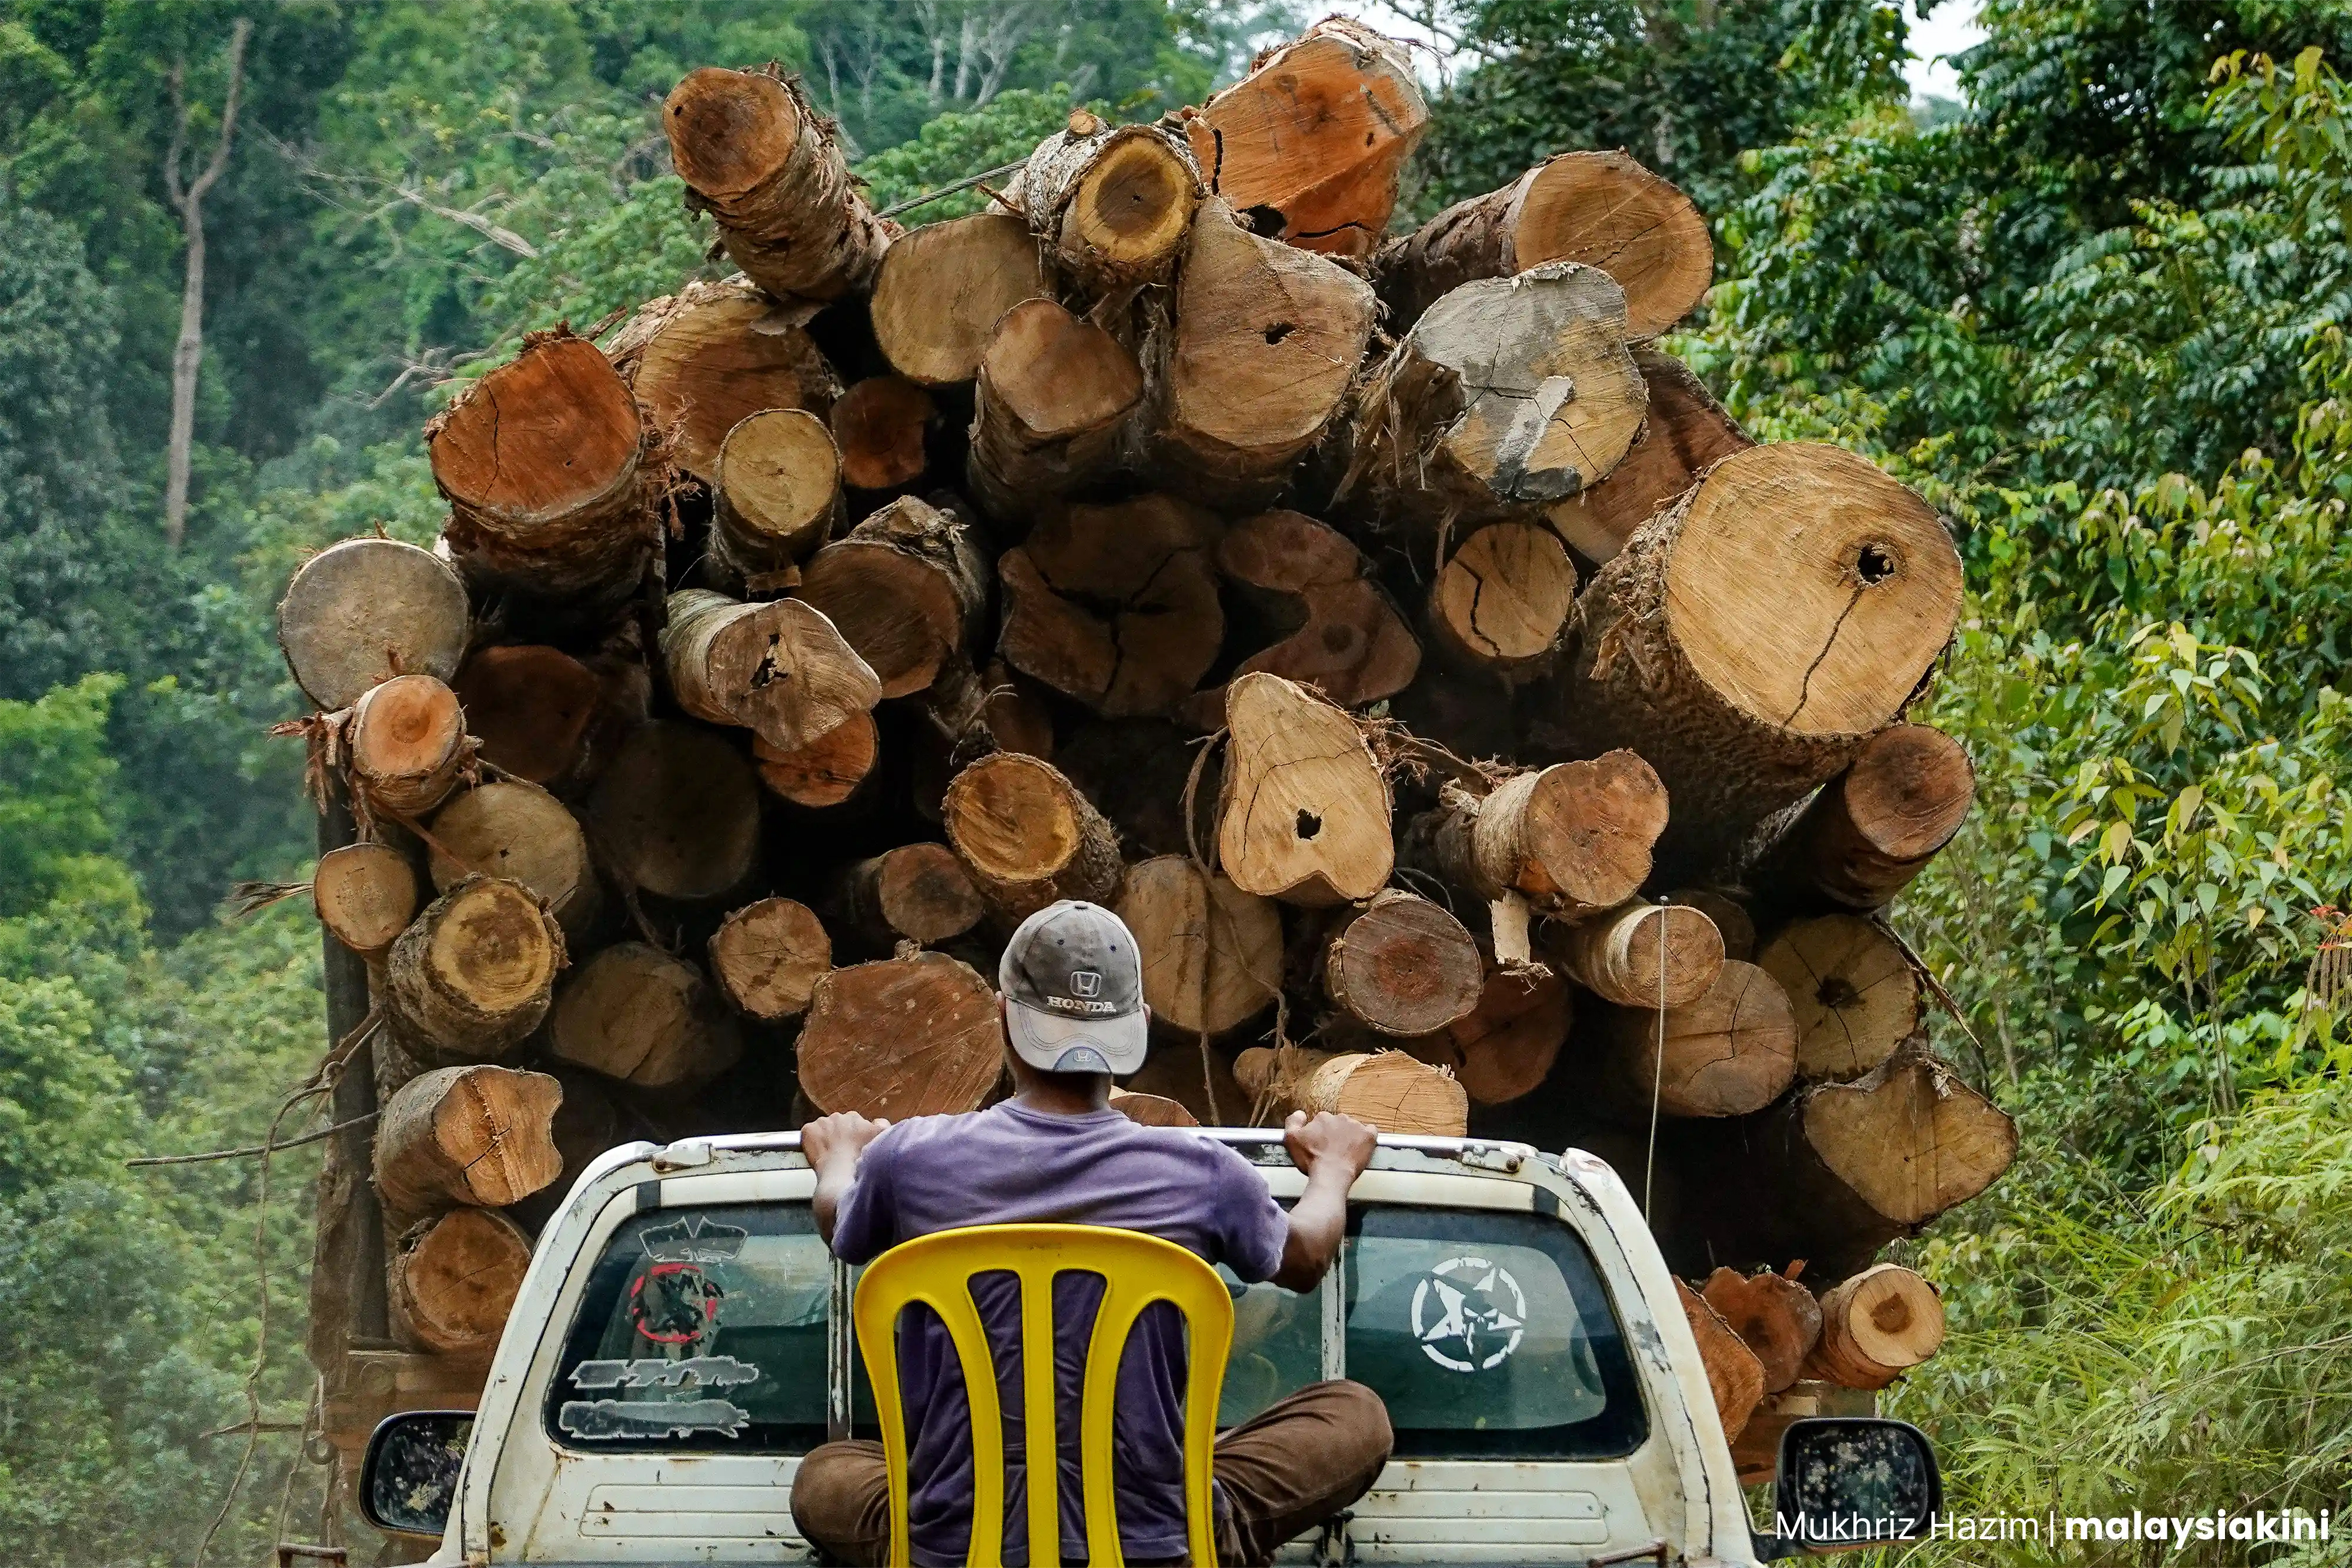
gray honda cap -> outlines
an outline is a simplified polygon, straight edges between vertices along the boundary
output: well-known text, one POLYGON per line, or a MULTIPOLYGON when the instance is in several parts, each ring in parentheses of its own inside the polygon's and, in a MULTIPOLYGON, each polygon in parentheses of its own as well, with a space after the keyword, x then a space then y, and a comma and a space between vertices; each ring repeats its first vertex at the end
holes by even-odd
POLYGON ((1065 899, 1030 915, 1012 935, 1000 962, 999 988, 1007 1001, 1006 1022, 1012 1047, 1024 1062, 1050 1071, 1129 1073, 1143 1066, 1148 1044, 1148 1009, 1143 1002, 1140 956, 1131 931, 1116 915, 1097 904, 1065 899))

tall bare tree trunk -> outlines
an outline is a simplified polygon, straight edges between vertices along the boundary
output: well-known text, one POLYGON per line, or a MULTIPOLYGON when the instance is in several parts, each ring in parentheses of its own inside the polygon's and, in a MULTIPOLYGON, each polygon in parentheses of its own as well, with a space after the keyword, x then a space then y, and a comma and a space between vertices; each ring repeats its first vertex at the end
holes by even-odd
POLYGON ((227 81, 215 150, 199 174, 184 183, 181 162, 190 119, 183 90, 184 62, 175 64, 170 79, 176 120, 163 170, 168 196, 182 218, 186 245, 181 321, 173 358, 171 420, 167 449, 168 472, 164 512, 166 542, 175 549, 184 540, 191 476, 194 408, 203 346, 203 311, 206 254, 202 203, 224 172, 232 147, 241 93, 243 58, 253 24, 241 16, 234 24, 227 49, 227 81))

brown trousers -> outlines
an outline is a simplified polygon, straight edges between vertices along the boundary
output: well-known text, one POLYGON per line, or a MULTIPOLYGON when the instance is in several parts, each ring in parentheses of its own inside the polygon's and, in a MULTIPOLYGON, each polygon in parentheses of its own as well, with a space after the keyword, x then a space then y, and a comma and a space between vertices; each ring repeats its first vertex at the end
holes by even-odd
MULTIPOLYGON (((1370 1490, 1389 1457, 1394 1438, 1380 1396, 1358 1382, 1333 1380, 1311 1385, 1221 1436, 1214 1446, 1213 1477, 1227 1504, 1218 1520, 1217 1550, 1221 1564, 1267 1564, 1279 1545, 1338 1515, 1370 1490)), ((861 1440, 824 1444, 802 1460, 792 1489, 791 1511, 801 1535, 839 1562, 858 1565, 884 1564, 889 1545, 887 1484, 880 1443, 861 1440)))

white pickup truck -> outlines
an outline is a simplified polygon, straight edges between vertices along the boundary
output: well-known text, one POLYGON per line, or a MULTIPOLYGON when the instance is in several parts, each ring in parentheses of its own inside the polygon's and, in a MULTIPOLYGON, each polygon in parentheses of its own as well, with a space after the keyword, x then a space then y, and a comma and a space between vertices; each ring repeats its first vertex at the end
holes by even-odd
MULTIPOLYGON (((1286 1563, 1750 1564, 1799 1552, 1916 1537, 1941 1504, 1927 1440, 1902 1423, 1853 1417, 1796 1422, 1782 1441, 1777 1534, 1754 1532, 1697 1352, 1664 1263, 1624 1186, 1599 1158, 1476 1140, 1386 1137, 1354 1187, 1345 1257, 1312 1295, 1234 1283, 1237 1333, 1220 1416, 1235 1422, 1309 1381, 1347 1375, 1381 1393, 1396 1429, 1395 1457, 1347 1517, 1287 1546, 1286 1563)), ((853 1272, 831 1260, 810 1213, 814 1178, 792 1134, 624 1145, 594 1162, 542 1235, 475 1413, 409 1412, 389 1417, 371 1440, 361 1499, 379 1529, 440 1539, 432 1565, 771 1563, 814 1561, 787 1508, 797 1458, 828 1438, 877 1430, 848 1322, 853 1272)), ((1274 1133, 1204 1130, 1243 1150, 1282 1201, 1304 1188, 1274 1133)))

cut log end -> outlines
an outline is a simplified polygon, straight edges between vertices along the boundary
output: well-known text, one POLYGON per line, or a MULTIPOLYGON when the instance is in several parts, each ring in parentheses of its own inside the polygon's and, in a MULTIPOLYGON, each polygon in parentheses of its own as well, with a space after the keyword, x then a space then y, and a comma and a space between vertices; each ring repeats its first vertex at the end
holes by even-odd
POLYGON ((973 969, 942 954, 926 953, 837 969, 819 980, 797 1047, 800 1083, 811 1101, 824 1110, 898 1120, 914 1115, 965 1113, 977 1108, 999 1079, 1003 1046, 994 991, 973 969))
POLYGON ((1646 413, 1642 435, 1606 483, 1552 504, 1546 513, 1547 521, 1569 545, 1597 565, 1614 558, 1643 523, 1683 496, 1714 463, 1755 444, 1681 361, 1654 347, 1642 346, 1632 355, 1646 387, 1646 413))
POLYGON ((929 391, 902 376, 886 375, 866 378, 851 386, 834 405, 830 419, 844 482, 856 488, 876 491, 895 489, 916 483, 925 471, 928 433, 939 412, 929 391))
POLYGON ((1919 1226, 1981 1192, 2007 1168, 2017 1152, 2015 1123, 1916 1043, 1910 1043, 1854 1084, 1826 1084, 1809 1094, 1802 1107, 1803 1135, 1827 1169, 1885 1223, 1881 1240, 1919 1226))
POLYGON ((1403 1135, 1461 1136, 1466 1132, 1468 1101, 1461 1085, 1446 1073, 1400 1051, 1336 1054, 1309 1050, 1255 1047, 1242 1052, 1234 1066, 1241 1085, 1269 1105, 1276 1123, 1292 1112, 1330 1112, 1350 1116, 1381 1132, 1403 1135))
POLYGON ((1588 989, 1617 1006, 1654 1011, 1695 1004, 1714 987, 1727 960, 1721 931, 1699 907, 1686 904, 1651 904, 1638 900, 1549 935, 1549 945, 1567 972, 1588 989))
POLYGON ((1156 1019, 1186 1033, 1214 1036, 1227 1032, 1263 1012, 1276 998, 1282 972, 1282 928, 1275 904, 1243 891, 1223 876, 1211 877, 1187 855, 1161 855, 1130 867, 1116 911, 1134 934, 1142 962, 1144 996, 1156 1019))
POLYGON ((709 949, 711 972, 730 1001, 742 1012, 761 1022, 775 1022, 803 1014, 812 999, 815 984, 832 967, 832 941, 817 916, 803 904, 787 898, 771 896, 730 913, 710 939, 709 949))
POLYGON ((1467 929, 1441 905, 1418 896, 1391 890, 1379 894, 1332 939, 1326 956, 1325 980, 1329 996, 1344 1011, 1379 1033, 1395 1036, 1426 1036, 1465 1019, 1477 1006, 1485 982, 1483 961, 1467 929))
POLYGON ((929 689, 946 665, 961 657, 987 601, 986 563, 977 551, 968 522, 959 515, 912 497, 900 497, 811 558, 796 599, 823 612, 878 678, 883 698, 909 695, 929 689))
POLYGON ((1608 1019, 1607 1039, 1615 1082, 1609 1087, 1622 1109, 1645 1114, 1653 1103, 1664 1115, 1687 1118, 1735 1116, 1763 1109, 1788 1089, 1795 1075, 1795 1031, 1787 998, 1774 979, 1754 966, 1725 961, 1709 988, 1690 1003, 1666 1009, 1618 1009, 1608 1019))
POLYGON ((1038 524, 1023 548, 1007 553, 999 565, 1006 611, 998 647, 1007 664, 1110 717, 1165 714, 1192 693, 1217 656, 1224 628, 1211 555, 1220 528, 1214 516, 1170 497, 1154 496, 1108 507, 1074 507, 1038 524))
POLYGON ((407 858, 386 843, 372 841, 350 844, 330 851, 320 858, 312 883, 313 900, 322 926, 343 946, 365 956, 382 953, 409 925, 419 902, 418 880, 407 858))
POLYGON ((959 773, 946 792, 941 811, 949 841, 969 871, 981 895, 1002 923, 1013 924, 1060 898, 1108 903, 1117 892, 1122 873, 1114 831, 1066 777, 1047 763, 1022 753, 1000 752, 980 758, 959 773))
POLYGON ((336 543, 308 560, 295 572, 278 606, 278 638, 289 669, 303 691, 324 711, 341 710, 357 701, 366 691, 401 674, 425 674, 447 681, 456 674, 467 645, 468 613, 465 587, 448 565, 425 549, 390 538, 364 537, 336 543))
POLYGON ((464 711, 467 728, 478 739, 480 758, 504 773, 529 783, 550 786, 575 773, 582 765, 602 698, 602 686, 595 674, 580 661, 556 648, 541 644, 486 647, 469 657, 457 674, 454 688, 464 711))
POLYGON ((1157 1126, 1196 1127, 1202 1124, 1196 1116, 1178 1101, 1150 1093, 1113 1088, 1110 1097, 1110 1106, 1140 1124, 1157 1126))
POLYGON ((1571 994, 1566 982, 1545 968, 1489 968, 1477 1007, 1439 1033, 1406 1043, 1406 1049, 1421 1060, 1452 1071, 1475 1105, 1499 1105, 1522 1099, 1538 1089, 1549 1074, 1568 1035, 1572 1016, 1571 994))
POLYGON ((803 409, 769 409, 750 414, 725 435, 716 459, 714 547, 745 576, 772 572, 791 565, 822 543, 839 513, 842 462, 826 423, 803 409))
POLYGON ((433 820, 429 869, 436 889, 446 892, 467 875, 480 874, 504 878, 518 883, 541 901, 571 938, 585 936, 601 911, 603 901, 585 834, 569 810, 545 789, 520 782, 491 782, 455 797, 433 820))
POLYGON ((661 896, 690 901, 719 897, 747 881, 758 858, 760 817, 759 789, 750 766, 732 746, 712 733, 672 721, 654 721, 632 732, 590 798, 588 815, 601 851, 625 883, 661 896))
POLYGON ((1571 261, 1603 268, 1622 286, 1628 302, 1627 335, 1645 339, 1670 329, 1694 309, 1712 282, 1713 247, 1706 220, 1688 196, 1621 151, 1561 153, 1524 177, 1517 191, 1513 257, 1521 271, 1551 261, 1571 261))
MULTIPOLYGON (((1216 549, 1219 567, 1279 636, 1277 641, 1245 658, 1236 674, 1267 673, 1318 688, 1334 702, 1350 708, 1392 695, 1411 685, 1420 667, 1422 649, 1358 548, 1338 531, 1298 512, 1279 509, 1247 519, 1227 531, 1216 549)), ((1222 718, 1221 709, 1202 726, 1213 729, 1222 718)))
POLYGON ((1244 890, 1296 904, 1323 905, 1368 898, 1386 884, 1394 863, 1389 789, 1353 718, 1313 691, 1272 674, 1254 674, 1236 678, 1227 688, 1226 713, 1231 739, 1218 824, 1220 854, 1227 874, 1244 890))
POLYGON ((1759 1357, 1701 1294, 1678 1279, 1675 1285, 1698 1350, 1726 1439, 1737 1438, 1764 1396, 1764 1369, 1759 1357))
POLYGON ((897 238, 884 256, 870 304, 877 342, 896 372, 924 387, 942 387, 972 381, 998 322, 1015 304, 1049 295, 1036 246, 1022 217, 991 212, 922 226, 897 238))
POLYGON ((819 810, 840 805, 856 794, 873 768, 879 750, 879 731, 871 714, 859 714, 809 744, 792 749, 780 749, 755 737, 752 751, 761 780, 774 795, 801 807, 819 810))
POLYGON ((351 710, 348 741, 352 779, 374 808, 400 816, 412 816, 432 810, 454 788, 468 757, 465 718, 455 692, 443 682, 427 674, 398 675, 364 694, 351 710))
POLYGON ((1946 1330, 1945 1313, 1935 1288, 1914 1271, 1894 1264, 1881 1264, 1866 1270, 1822 1294, 1819 1306, 1822 1327, 1818 1345, 1805 1367, 1805 1375, 1852 1388, 1881 1389, 1933 1356, 1942 1345, 1946 1330))
POLYGON ((822 610, 798 598, 747 604, 705 590, 685 590, 670 594, 661 647, 672 691, 684 711, 707 722, 746 727, 776 749, 790 751, 806 746, 874 707, 883 695, 883 681, 822 610))
POLYGON ((683 1092, 706 1084, 733 1065, 742 1053, 742 1039, 734 1019, 721 1011, 698 967, 644 943, 625 942, 602 949, 567 979, 549 1021, 548 1048, 552 1058, 643 1090, 683 1092))
POLYGON ((533 894, 514 881, 471 875, 457 883, 425 910, 390 947, 383 1004, 404 1048, 424 1061, 479 1061, 501 1057, 520 1044, 547 1013, 553 980, 566 959, 562 934, 533 894))
POLYGON ((486 1359, 496 1347, 518 1294, 531 1255, 531 1241, 510 1218, 481 1208, 464 1207, 421 1223, 400 1239, 391 1270, 390 1294, 394 1326, 403 1339, 417 1349, 472 1359, 486 1359))
POLYGON ((1439 642, 1460 664, 1471 669, 1514 675, 1544 664, 1559 646, 1572 611, 1577 582, 1575 569, 1557 536, 1535 524, 1501 523, 1477 531, 1446 561, 1430 592, 1429 620, 1439 642))
POLYGON ((986 909, 981 894, 955 852, 942 843, 919 842, 902 845, 844 870, 838 897, 856 928, 870 946, 888 954, 903 940, 930 947, 965 934, 980 922, 986 909))
POLYGON ((380 1116, 373 1153, 374 1180, 389 1218, 403 1221, 457 1204, 501 1208, 555 1181, 563 1163, 551 1136, 552 1121, 562 1098, 562 1085, 551 1076, 486 1065, 440 1068, 412 1078, 385 1102, 380 1116))
POLYGON ((1790 998, 1798 1031, 1797 1069, 1807 1079, 1853 1080, 1885 1062, 1920 1025, 1924 1002, 1922 982, 1900 944, 1884 927, 1861 916, 1838 915, 1797 921, 1776 935, 1758 952, 1757 963, 1779 981, 1790 998))
POLYGON ((1757 1356, 1762 1367, 1764 1393, 1779 1393, 1796 1382, 1822 1333, 1822 1312, 1810 1291, 1793 1280, 1769 1269, 1748 1276, 1727 1268, 1717 1268, 1706 1281, 1704 1291, 1706 1300, 1757 1356))

